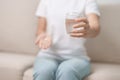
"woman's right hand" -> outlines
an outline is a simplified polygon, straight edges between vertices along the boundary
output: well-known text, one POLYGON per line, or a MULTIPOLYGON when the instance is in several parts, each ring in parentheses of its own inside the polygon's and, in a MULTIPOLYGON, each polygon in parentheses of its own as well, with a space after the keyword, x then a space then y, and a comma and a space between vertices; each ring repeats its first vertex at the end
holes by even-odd
POLYGON ((50 47, 52 43, 52 39, 51 36, 45 33, 42 33, 38 35, 35 41, 35 44, 39 46, 39 48, 44 49, 46 49, 50 47))

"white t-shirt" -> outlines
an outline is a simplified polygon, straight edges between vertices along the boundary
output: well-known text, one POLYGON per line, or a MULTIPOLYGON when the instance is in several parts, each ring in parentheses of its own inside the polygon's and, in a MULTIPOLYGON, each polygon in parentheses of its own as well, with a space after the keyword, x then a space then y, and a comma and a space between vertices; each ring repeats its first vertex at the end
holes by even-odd
POLYGON ((47 21, 47 32, 52 35, 53 41, 53 43, 51 47, 45 50, 44 49, 40 50, 40 54, 39 52, 38 56, 43 55, 56 55, 60 57, 70 58, 71 57, 78 57, 78 58, 80 57, 85 58, 89 60, 91 59, 87 56, 87 54, 86 49, 84 45, 86 41, 86 39, 81 37, 82 38, 77 38, 69 37, 71 36, 67 35, 65 25, 65 17, 66 13, 73 11, 77 12, 81 14, 86 15, 90 13, 94 13, 98 15, 99 17, 100 15, 100 13, 97 5, 95 0, 41 0, 38 6, 37 10, 35 14, 37 17, 42 16, 42 17, 46 17, 47 21))

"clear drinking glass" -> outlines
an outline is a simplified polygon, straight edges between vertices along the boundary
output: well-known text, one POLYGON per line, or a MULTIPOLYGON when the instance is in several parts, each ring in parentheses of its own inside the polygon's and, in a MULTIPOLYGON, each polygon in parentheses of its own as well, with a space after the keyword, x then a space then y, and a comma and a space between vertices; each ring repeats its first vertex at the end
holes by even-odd
MULTIPOLYGON (((77 23, 76 21, 75 23, 75 19, 78 18, 85 17, 83 15, 77 12, 68 12, 70 13, 66 13, 66 18, 65 22, 66 26, 66 30, 67 34, 71 34, 69 33, 72 32, 74 28, 73 29, 73 25, 77 23)), ((84 29, 82 27, 78 29, 84 29)), ((76 29, 77 29, 77 28, 76 27, 76 29)))

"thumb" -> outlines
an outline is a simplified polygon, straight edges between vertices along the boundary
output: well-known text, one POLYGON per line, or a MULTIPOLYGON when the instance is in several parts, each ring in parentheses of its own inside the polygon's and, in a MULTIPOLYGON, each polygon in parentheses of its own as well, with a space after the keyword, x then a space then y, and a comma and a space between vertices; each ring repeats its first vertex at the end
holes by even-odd
POLYGON ((41 36, 38 36, 35 41, 36 46, 39 42, 40 38, 40 37, 41 36))
POLYGON ((37 36, 36 40, 35 41, 36 46, 39 42, 41 38, 42 39, 43 39, 47 36, 45 34, 37 36))

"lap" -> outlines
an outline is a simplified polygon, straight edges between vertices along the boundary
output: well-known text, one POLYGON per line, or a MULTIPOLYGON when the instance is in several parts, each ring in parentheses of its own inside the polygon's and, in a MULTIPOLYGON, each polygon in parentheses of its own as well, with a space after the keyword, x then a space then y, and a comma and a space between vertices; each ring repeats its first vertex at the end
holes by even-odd
POLYGON ((77 66, 81 68, 86 66, 90 66, 90 61, 87 60, 82 58, 73 58, 65 60, 60 64, 62 65, 66 66, 64 65, 71 67, 69 66, 73 67, 77 67, 77 66))
POLYGON ((73 71, 73 74, 75 71, 75 75, 76 74, 81 78, 82 78, 90 73, 91 66, 90 68, 91 64, 90 66, 90 61, 88 61, 84 59, 72 58, 73 59, 69 59, 64 61, 60 64, 58 69, 61 70, 66 71, 67 69, 67 72, 73 71), (69 70, 71 71, 68 71, 69 70))
POLYGON ((37 56, 34 62, 33 73, 34 74, 36 72, 40 72, 38 71, 42 72, 43 70, 48 71, 54 70, 57 69, 58 65, 58 62, 54 59, 47 57, 39 57, 37 56))

